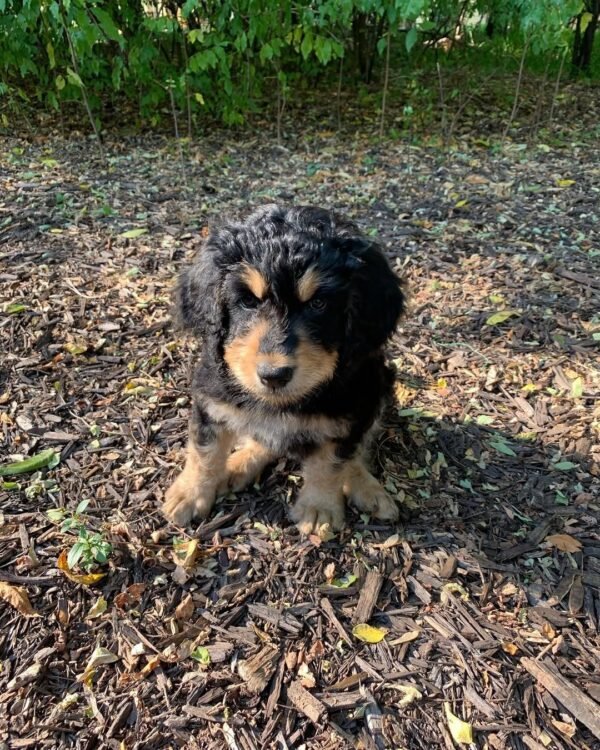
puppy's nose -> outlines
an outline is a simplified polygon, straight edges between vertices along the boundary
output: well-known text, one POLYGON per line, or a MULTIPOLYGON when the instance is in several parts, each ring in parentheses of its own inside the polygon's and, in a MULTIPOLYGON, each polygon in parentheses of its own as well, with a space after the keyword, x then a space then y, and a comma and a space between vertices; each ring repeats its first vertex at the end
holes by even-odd
POLYGON ((274 389, 282 388, 292 379, 294 368, 287 366, 276 366, 266 363, 260 363, 257 368, 257 373, 260 380, 264 385, 274 389))

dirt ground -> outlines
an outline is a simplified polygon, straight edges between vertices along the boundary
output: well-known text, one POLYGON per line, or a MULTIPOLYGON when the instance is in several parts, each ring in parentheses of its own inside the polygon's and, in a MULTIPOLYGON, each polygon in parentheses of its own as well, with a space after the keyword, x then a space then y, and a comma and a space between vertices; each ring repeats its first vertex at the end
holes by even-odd
POLYGON ((5 477, 0 489, 0 748, 231 748, 377 748, 527 750, 600 749, 600 387, 600 156, 584 141, 528 145, 508 141, 502 149, 465 137, 451 153, 356 135, 342 138, 317 128, 276 147, 261 136, 210 135, 191 144, 154 136, 113 138, 106 143, 106 163, 86 137, 6 140, 0 162, 0 464, 53 449, 60 463, 43 471, 5 477), (171 328, 168 297, 178 268, 198 250, 207 221, 265 202, 316 203, 346 212, 383 243, 411 291, 410 309, 389 350, 398 371, 396 396, 374 454, 375 470, 403 508, 402 522, 392 528, 350 511, 348 528, 335 538, 302 538, 287 517, 299 480, 294 467, 281 461, 250 491, 221 500, 213 517, 189 532, 166 526, 158 509, 165 490, 181 464, 188 409, 187 381, 194 346, 171 328), (95 569, 101 580, 84 584, 59 556, 76 542, 47 512, 86 501, 81 523, 112 546, 108 561, 95 569), (360 641, 355 626, 367 623, 376 628, 377 644, 360 641))

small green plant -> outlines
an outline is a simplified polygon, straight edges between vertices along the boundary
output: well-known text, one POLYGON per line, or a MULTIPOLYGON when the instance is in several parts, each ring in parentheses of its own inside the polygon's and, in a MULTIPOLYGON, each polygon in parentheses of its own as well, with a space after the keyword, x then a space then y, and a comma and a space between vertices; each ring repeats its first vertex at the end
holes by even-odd
POLYGON ((112 552, 112 545, 106 540, 101 532, 90 531, 85 524, 84 514, 89 504, 90 500, 82 500, 72 514, 65 509, 54 509, 47 511, 47 515, 52 522, 60 524, 61 533, 75 535, 76 539, 68 554, 67 561, 69 568, 73 569, 78 566, 88 572, 98 565, 106 563, 112 552))

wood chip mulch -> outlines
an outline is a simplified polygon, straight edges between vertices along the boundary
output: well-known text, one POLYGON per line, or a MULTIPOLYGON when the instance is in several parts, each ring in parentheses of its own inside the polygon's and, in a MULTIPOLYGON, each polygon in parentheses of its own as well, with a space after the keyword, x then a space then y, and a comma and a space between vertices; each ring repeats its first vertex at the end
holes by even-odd
POLYGON ((600 388, 600 163, 598 151, 584 142, 542 149, 509 142, 496 152, 466 140, 452 153, 356 137, 351 141, 317 130, 277 148, 260 139, 209 136, 180 153, 174 141, 151 136, 108 141, 106 166, 86 139, 10 140, 0 161, 0 464, 54 447, 61 463, 41 473, 6 477, 0 492, 0 748, 315 748, 452 750, 463 732, 481 750, 591 750, 600 748, 600 388), (177 269, 197 250, 208 219, 259 203, 290 200, 339 208, 381 239, 411 291, 411 308, 389 351, 397 369, 396 402, 386 418, 374 458, 377 472, 403 508, 402 522, 392 528, 350 511, 348 528, 334 539, 302 539, 287 517, 299 480, 295 467, 281 461, 251 491, 220 501, 215 515, 188 534, 166 526, 157 508, 179 466, 186 435, 189 362, 194 346, 169 325, 169 295, 177 269), (85 524, 113 546, 101 580, 92 585, 75 582, 57 567, 58 556, 75 542, 46 513, 62 506, 72 511, 86 499, 85 524), (377 644, 358 640, 354 628, 367 623, 385 634, 377 644))

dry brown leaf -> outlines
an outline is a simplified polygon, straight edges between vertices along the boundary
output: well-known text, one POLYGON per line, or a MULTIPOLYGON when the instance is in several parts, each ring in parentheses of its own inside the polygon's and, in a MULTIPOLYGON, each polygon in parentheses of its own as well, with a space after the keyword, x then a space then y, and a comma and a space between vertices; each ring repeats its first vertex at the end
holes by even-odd
POLYGON ((570 535, 566 534, 555 534, 546 537, 545 541, 561 551, 565 552, 574 553, 581 551, 582 547, 582 543, 578 540, 570 535))
POLYGON ((194 612, 195 606, 191 594, 188 594, 180 603, 175 610, 175 618, 180 621, 184 622, 189 621, 192 617, 194 612))
POLYGON ((552 723, 555 728, 564 735, 570 738, 573 738, 576 732, 576 726, 573 724, 554 719, 551 719, 552 723))
POLYGON ((504 651, 512 656, 515 656, 519 651, 519 646, 513 643, 507 642, 502 644, 502 647, 503 651, 504 651))
POLYGON ((421 633, 421 629, 414 629, 416 630, 409 631, 403 634, 397 638, 390 642, 390 646, 400 645, 406 643, 410 642, 417 639, 421 633))
POLYGON ((67 563, 68 551, 64 549, 60 554, 57 562, 57 566, 65 575, 69 579, 77 583, 85 585, 92 585, 100 581, 105 577, 105 573, 77 574, 72 572, 67 563))
POLYGON ((31 604, 25 588, 13 586, 7 583, 0 581, 0 597, 7 602, 21 614, 26 617, 40 617, 39 613, 34 610, 31 604))

